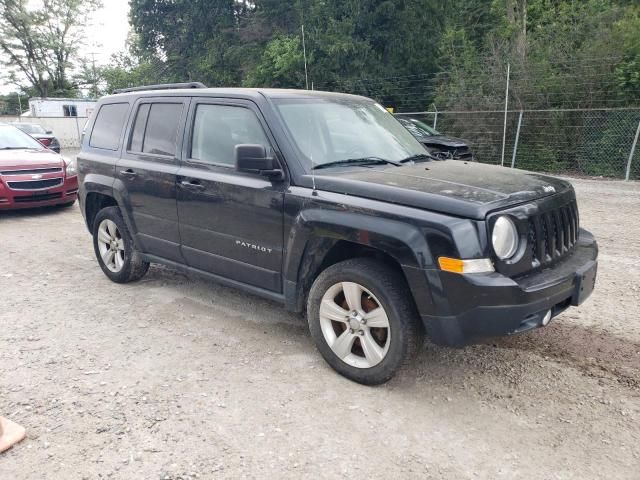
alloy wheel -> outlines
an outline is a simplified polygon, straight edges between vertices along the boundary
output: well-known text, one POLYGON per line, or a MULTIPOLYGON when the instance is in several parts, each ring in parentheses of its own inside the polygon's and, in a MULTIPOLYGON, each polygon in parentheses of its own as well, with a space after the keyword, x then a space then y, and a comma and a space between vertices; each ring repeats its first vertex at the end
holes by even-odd
POLYGON ((124 265, 125 257, 124 241, 116 224, 112 220, 106 219, 100 223, 98 230, 98 235, 97 242, 101 258, 105 266, 112 272, 117 273, 121 271, 124 265))
POLYGON ((360 284, 352 282, 341 282, 333 285, 327 290, 322 299, 319 312, 321 330, 325 340, 335 355, 347 364, 357 368, 370 368, 380 363, 385 357, 388 351, 390 343, 390 326, 388 317, 380 301, 368 290, 360 284))

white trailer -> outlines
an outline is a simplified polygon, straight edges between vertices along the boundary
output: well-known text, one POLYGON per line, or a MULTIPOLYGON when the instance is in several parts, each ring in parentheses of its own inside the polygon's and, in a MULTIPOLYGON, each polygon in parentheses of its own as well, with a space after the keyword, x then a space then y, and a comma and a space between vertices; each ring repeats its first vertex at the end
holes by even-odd
POLYGON ((38 117, 82 117, 86 118, 90 116, 94 109, 97 101, 89 99, 67 98, 44 98, 34 97, 29 100, 29 112, 21 116, 38 117))

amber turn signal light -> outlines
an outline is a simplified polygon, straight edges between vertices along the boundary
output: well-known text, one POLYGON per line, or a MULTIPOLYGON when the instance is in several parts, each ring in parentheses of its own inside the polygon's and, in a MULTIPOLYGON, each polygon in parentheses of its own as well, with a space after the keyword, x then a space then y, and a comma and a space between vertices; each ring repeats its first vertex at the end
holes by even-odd
POLYGON ((471 259, 467 260, 445 257, 439 257, 438 261, 440 268, 444 271, 461 274, 472 273, 486 273, 495 271, 492 261, 486 258, 480 259, 471 259))

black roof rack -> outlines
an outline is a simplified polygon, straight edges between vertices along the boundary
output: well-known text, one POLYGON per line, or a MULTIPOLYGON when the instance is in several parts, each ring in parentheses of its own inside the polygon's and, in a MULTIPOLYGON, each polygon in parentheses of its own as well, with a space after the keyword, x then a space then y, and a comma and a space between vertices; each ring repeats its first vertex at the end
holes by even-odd
POLYGON ((203 83, 199 82, 186 82, 184 83, 176 83, 164 84, 150 85, 134 87, 118 89, 114 90, 112 94, 117 94, 122 93, 139 91, 156 90, 180 89, 201 88, 208 88, 203 83))

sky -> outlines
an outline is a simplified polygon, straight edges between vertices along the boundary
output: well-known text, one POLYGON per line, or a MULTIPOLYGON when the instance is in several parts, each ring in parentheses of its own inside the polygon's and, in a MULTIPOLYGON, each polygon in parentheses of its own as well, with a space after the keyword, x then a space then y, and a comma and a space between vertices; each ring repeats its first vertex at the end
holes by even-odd
POLYGON ((103 0, 103 7, 95 12, 90 20, 90 25, 87 31, 87 45, 81 49, 81 53, 88 57, 90 52, 95 52, 96 63, 103 64, 107 63, 111 55, 125 48, 125 42, 129 31, 128 16, 129 7, 128 0, 103 0))
MULTIPOLYGON (((95 12, 91 17, 86 32, 86 45, 82 46, 80 50, 81 55, 89 59, 93 58, 91 53, 94 53, 96 64, 106 64, 112 54, 124 49, 127 36, 129 31, 128 16, 129 7, 128 0, 103 0, 103 7, 95 12)), ((0 94, 4 94, 15 91, 15 86, 7 85, 0 77, 0 94)))

